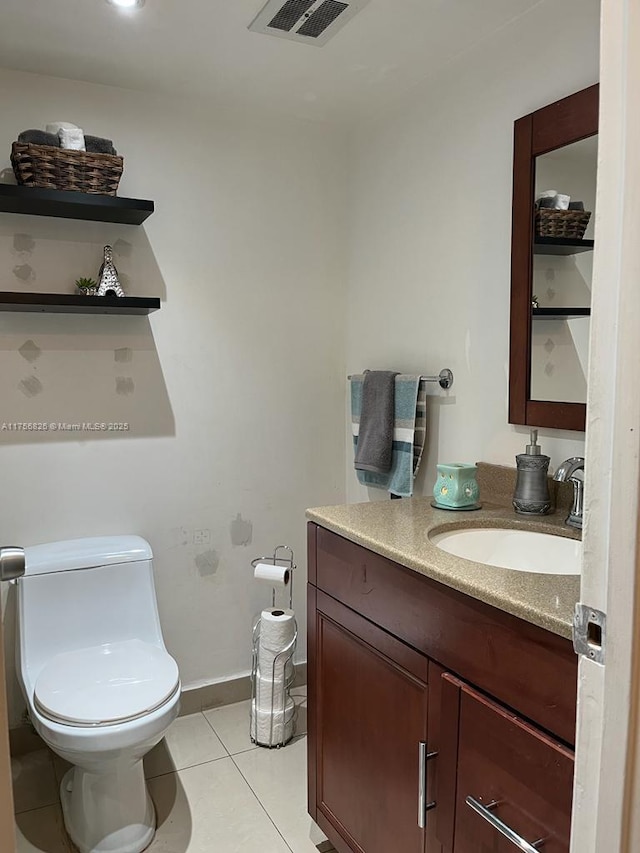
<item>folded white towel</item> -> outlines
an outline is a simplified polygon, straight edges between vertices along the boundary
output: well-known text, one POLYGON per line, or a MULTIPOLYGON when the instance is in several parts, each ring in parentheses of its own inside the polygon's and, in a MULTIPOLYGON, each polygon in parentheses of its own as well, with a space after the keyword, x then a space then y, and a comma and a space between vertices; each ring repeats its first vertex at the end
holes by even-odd
POLYGON ((75 124, 67 122, 62 122, 54 122, 46 124, 46 131, 53 134, 57 136, 60 129, 73 129, 78 127, 75 124))
POLYGON ((73 127, 75 128, 60 128, 58 132, 58 136, 61 148, 66 149, 82 151, 86 151, 85 140, 83 129, 73 127))

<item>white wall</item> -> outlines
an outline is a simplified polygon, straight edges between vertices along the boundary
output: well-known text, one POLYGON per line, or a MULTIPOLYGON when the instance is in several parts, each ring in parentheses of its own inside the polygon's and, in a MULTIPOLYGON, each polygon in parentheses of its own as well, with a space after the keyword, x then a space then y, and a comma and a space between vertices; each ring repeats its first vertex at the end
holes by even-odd
MULTIPOLYGON (((0 171, 8 166, 8 148, 19 130, 57 119, 72 120, 94 133, 112 136, 127 160, 120 194, 155 198, 158 211, 140 228, 0 215, 0 288, 72 292, 75 277, 97 272, 103 243, 113 243, 126 288, 133 294, 162 295, 163 309, 149 318, 0 314, 0 421, 123 421, 132 425, 128 434, 0 433, 3 487, 0 508, 1 541, 27 545, 62 537, 127 532, 144 534, 154 546, 158 597, 166 641, 178 660, 186 686, 206 683, 248 670, 249 626, 263 599, 251 582, 249 560, 283 540, 295 546, 302 569, 297 580, 296 608, 304 616, 304 507, 344 501, 346 481, 349 500, 368 498, 353 475, 351 441, 345 442, 345 375, 367 367, 432 372, 450 366, 456 375, 453 392, 430 397, 428 452, 417 491, 431 491, 436 460, 481 460, 512 465, 529 430, 507 424, 512 135, 514 119, 597 80, 598 0, 546 1, 414 90, 393 112, 358 128, 350 152, 350 174, 342 134, 316 124, 222 113, 212 106, 12 72, 0 73, 0 171), (211 545, 194 545, 195 530, 210 530, 211 545)), ((555 463, 584 449, 583 435, 542 430, 543 445, 555 463)), ((15 626, 10 599, 5 628, 10 659, 15 626)), ((13 721, 17 723, 22 703, 10 674, 13 721)))
MULTIPOLYGON (((154 548, 157 591, 165 638, 187 686, 211 682, 249 670, 251 620, 266 598, 252 583, 249 560, 283 542, 293 545, 299 561, 296 606, 304 630, 305 507, 344 501, 344 273, 343 229, 344 146, 339 136, 319 126, 278 119, 227 116, 206 103, 192 104, 122 90, 10 72, 0 72, 0 171, 8 167, 10 145, 20 130, 62 118, 114 139, 126 162, 120 195, 155 199, 157 212, 140 228, 0 214, 0 287, 4 290, 73 291, 76 276, 97 274, 104 243, 115 245, 117 263, 131 295, 161 295, 162 309, 148 318, 18 314, 0 314, 0 422, 129 422, 129 433, 18 433, 0 429, 2 543, 28 545, 67 537, 134 532, 147 537, 154 548), (194 530, 210 530, 210 545, 194 545, 194 530)), ((18 723, 22 704, 13 676, 13 601, 9 601, 5 626, 13 723, 18 723)))
MULTIPOLYGON (((546 0, 413 91, 392 114, 358 130, 352 149, 352 186, 347 371, 386 367, 411 372, 437 373, 442 367, 451 367, 456 377, 452 393, 430 398, 428 458, 417 484, 417 492, 432 490, 436 461, 479 460, 514 465, 514 455, 523 450, 528 429, 507 424, 512 152, 513 121, 517 118, 598 81, 599 3, 595 0, 546 0)), ((584 435, 542 430, 543 447, 556 465, 570 454, 584 455, 584 435)), ((368 493, 355 482, 350 437, 347 442, 347 489, 350 500, 366 499, 368 493)))

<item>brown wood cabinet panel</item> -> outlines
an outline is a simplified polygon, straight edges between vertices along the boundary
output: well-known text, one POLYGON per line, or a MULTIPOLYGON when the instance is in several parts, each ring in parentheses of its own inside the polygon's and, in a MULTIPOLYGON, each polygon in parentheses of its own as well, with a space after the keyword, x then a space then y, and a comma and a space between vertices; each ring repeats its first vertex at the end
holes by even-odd
POLYGON ((577 687, 577 659, 569 641, 433 581, 318 526, 317 531, 317 587, 449 670, 456 673, 570 744, 574 743, 577 687))
POLYGON ((308 812, 314 821, 318 822, 317 807, 317 791, 316 784, 317 774, 316 761, 317 739, 317 715, 318 699, 316 691, 317 674, 316 663, 316 648, 317 644, 316 625, 317 589, 311 584, 307 584, 307 729, 307 733, 308 812))
POLYGON ((574 142, 591 136, 598 131, 599 119, 599 84, 594 85, 544 107, 531 114, 532 122, 532 155, 536 157, 574 142))
POLYGON ((317 813, 320 825, 332 827, 335 832, 328 833, 334 845, 336 832, 349 849, 358 853, 424 853, 425 833, 418 825, 419 744, 427 739, 428 701, 428 664, 422 656, 330 598, 318 592, 317 599, 313 701, 316 705, 314 728, 317 813))
MULTIPOLYGON (((437 757, 428 763, 427 774, 427 793, 429 798, 436 803, 436 808, 427 814, 427 853, 446 853, 446 849, 440 841, 438 830, 438 823, 441 816, 443 805, 440 799, 440 781, 442 773, 447 777, 448 769, 446 765, 447 757, 443 755, 444 736, 449 722, 448 718, 449 712, 444 704, 442 695, 444 670, 437 664, 429 661, 429 701, 428 724, 428 744, 429 750, 437 753, 437 757)), ((453 774, 455 779, 455 756, 453 774)))
POLYGON ((307 523, 307 578, 309 584, 317 585, 317 536, 318 526, 312 523, 307 523))
POLYGON ((470 796, 485 806, 497 803, 489 812, 531 844, 544 838, 544 853, 568 853, 569 849, 574 758, 572 751, 467 685, 460 685, 460 696, 454 853, 514 853, 515 845, 468 805, 466 797, 470 796))
POLYGON ((460 703, 461 688, 464 683, 441 669, 436 672, 435 665, 431 672, 432 677, 439 676, 440 685, 437 691, 434 684, 430 695, 435 696, 438 692, 440 701, 440 715, 441 723, 437 741, 439 753, 438 770, 435 793, 437 804, 435 834, 442 846, 443 853, 451 853, 454 845, 457 787, 460 703))

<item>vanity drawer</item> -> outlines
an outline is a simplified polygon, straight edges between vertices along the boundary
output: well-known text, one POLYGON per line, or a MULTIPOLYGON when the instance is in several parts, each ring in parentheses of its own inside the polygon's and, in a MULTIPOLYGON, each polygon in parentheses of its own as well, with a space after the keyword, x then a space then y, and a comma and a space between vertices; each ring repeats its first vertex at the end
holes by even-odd
POLYGON ((398 638, 503 702, 570 744, 574 743, 577 684, 577 659, 569 641, 468 596, 451 589, 310 522, 309 527, 309 582, 398 638))
POLYGON ((574 758, 571 750, 465 684, 445 675, 444 691, 459 690, 458 756, 455 807, 454 853, 513 853, 515 849, 533 850, 536 842, 544 840, 542 848, 546 853, 565 853, 569 852, 574 758), (511 839, 505 836, 513 832, 511 839))

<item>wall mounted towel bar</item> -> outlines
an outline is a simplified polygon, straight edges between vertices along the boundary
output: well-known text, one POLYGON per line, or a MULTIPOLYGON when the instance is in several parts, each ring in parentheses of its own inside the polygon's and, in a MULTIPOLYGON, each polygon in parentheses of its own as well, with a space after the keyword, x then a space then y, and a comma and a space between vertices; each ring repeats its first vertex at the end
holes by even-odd
MULTIPOLYGON (((454 379, 453 372, 449 369, 444 369, 436 376, 432 376, 422 375, 419 379, 423 382, 438 382, 441 388, 446 390, 451 389, 454 379)), ((352 375, 348 375, 348 380, 353 379, 352 375)))

